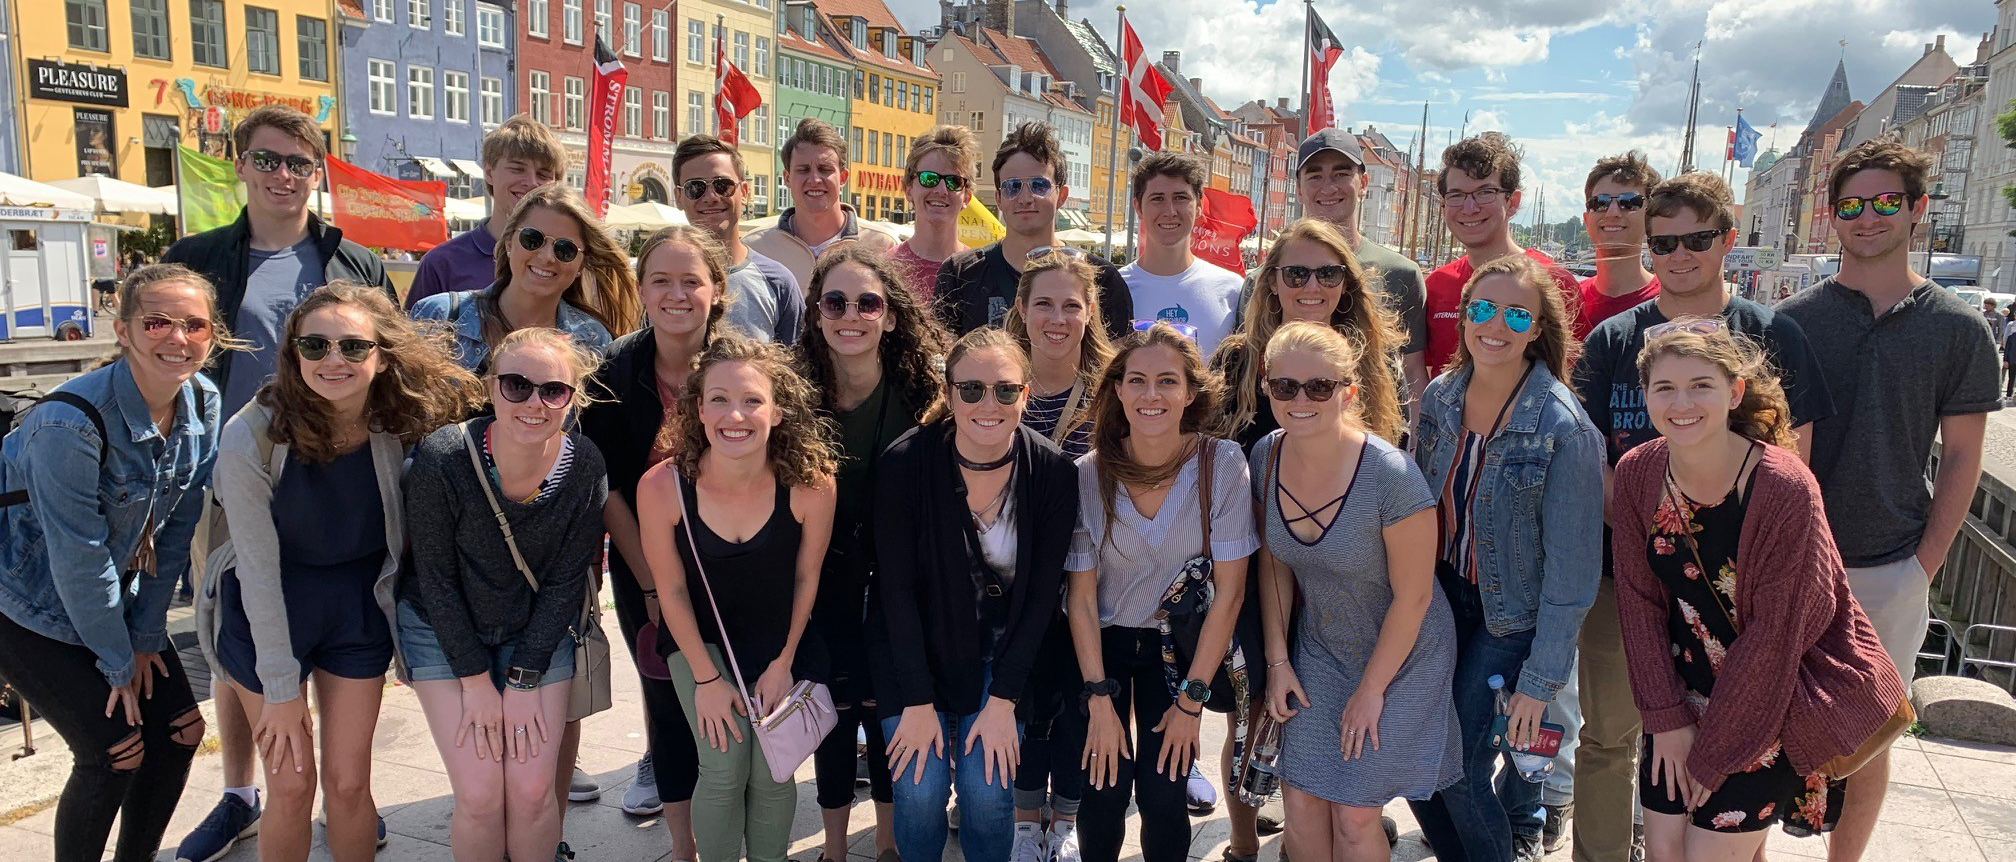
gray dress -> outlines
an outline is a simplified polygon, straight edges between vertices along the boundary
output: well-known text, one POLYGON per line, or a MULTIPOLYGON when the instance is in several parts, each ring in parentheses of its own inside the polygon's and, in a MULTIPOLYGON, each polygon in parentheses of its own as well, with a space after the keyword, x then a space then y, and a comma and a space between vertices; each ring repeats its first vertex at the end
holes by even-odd
MULTIPOLYGON (((1251 454, 1254 483, 1265 501, 1264 544, 1280 562, 1292 569, 1302 597, 1290 659, 1311 704, 1283 726, 1282 775, 1287 785, 1330 802, 1357 807, 1381 807, 1398 797, 1422 801, 1461 778, 1462 766, 1451 687, 1456 658, 1456 641, 1450 606, 1430 574, 1432 600, 1410 654, 1387 689, 1378 727, 1381 747, 1347 763, 1340 750, 1341 717, 1369 662, 1392 601, 1382 529, 1435 505, 1434 497, 1409 456, 1383 441, 1368 435, 1355 475, 1330 526, 1314 543, 1303 543, 1285 526, 1276 475, 1266 472, 1268 454, 1283 438, 1278 430, 1257 443, 1251 454)), ((1314 509, 1330 501, 1302 500, 1314 509)))

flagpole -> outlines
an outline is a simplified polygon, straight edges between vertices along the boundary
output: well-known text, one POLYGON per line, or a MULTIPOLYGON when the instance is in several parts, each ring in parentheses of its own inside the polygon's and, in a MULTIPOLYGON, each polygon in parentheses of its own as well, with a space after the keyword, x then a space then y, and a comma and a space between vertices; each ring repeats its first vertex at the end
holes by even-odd
POLYGON ((1119 28, 1116 32, 1116 41, 1119 45, 1119 68, 1112 94, 1112 133, 1109 139, 1108 158, 1109 173, 1106 188, 1106 205, 1103 219, 1105 238, 1105 257, 1110 261, 1113 256, 1113 233, 1112 229, 1115 184, 1118 172, 1117 153, 1121 126, 1121 88, 1132 86, 1127 79, 1125 35, 1126 25, 1125 6, 1120 4, 1117 8, 1119 28))
MULTIPOLYGON (((722 135, 724 126, 720 109, 720 101, 723 89, 725 70, 725 15, 718 14, 715 30, 715 79, 714 110, 717 129, 716 133, 717 139, 722 135)), ((734 146, 740 149, 739 132, 734 146)))
POLYGON ((1302 105, 1301 114, 1301 136, 1306 137, 1313 133, 1309 112, 1310 104, 1309 98, 1311 90, 1310 65, 1312 50, 1310 39, 1313 32, 1313 0, 1304 0, 1305 10, 1304 44, 1302 49, 1301 94, 1302 105))

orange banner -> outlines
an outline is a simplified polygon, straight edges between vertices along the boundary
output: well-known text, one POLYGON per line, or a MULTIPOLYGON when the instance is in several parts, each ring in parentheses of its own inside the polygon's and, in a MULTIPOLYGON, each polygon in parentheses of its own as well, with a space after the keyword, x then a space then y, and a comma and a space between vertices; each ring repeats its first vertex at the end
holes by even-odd
POLYGON ((345 238, 368 247, 417 251, 423 251, 448 241, 448 232, 445 215, 446 184, 438 181, 404 181, 378 174, 333 158, 327 158, 327 165, 335 223, 342 231, 345 238))
POLYGON ((1206 189, 1192 233, 1191 246, 1194 255, 1236 273, 1246 270, 1240 248, 1241 241, 1255 230, 1257 220, 1251 201, 1244 197, 1216 189, 1206 189))

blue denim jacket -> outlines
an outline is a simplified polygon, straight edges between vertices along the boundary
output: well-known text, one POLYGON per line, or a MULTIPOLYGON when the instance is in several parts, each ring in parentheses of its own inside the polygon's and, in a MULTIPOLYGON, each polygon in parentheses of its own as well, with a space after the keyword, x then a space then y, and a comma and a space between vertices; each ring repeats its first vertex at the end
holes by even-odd
MULTIPOLYGON (((1542 365, 1535 366, 1499 432, 1488 441, 1472 515, 1476 522, 1474 556, 1487 629, 1498 637, 1531 629, 1537 632, 1515 690, 1543 701, 1552 701, 1572 670, 1582 619, 1595 596, 1602 568, 1604 442, 1570 390, 1542 365)), ((1416 461, 1430 486, 1440 494, 1461 447, 1465 393, 1473 373, 1467 368, 1441 375, 1429 384, 1423 397, 1414 445, 1416 461)))
POLYGON ((0 442, 0 489, 29 491, 29 502, 0 510, 0 611, 20 626, 54 640, 90 648, 108 685, 125 685, 135 670, 135 653, 170 650, 165 617, 173 590, 191 565, 190 548, 218 444, 220 395, 208 378, 199 375, 182 387, 174 423, 166 436, 157 430, 126 361, 120 360, 64 383, 58 390, 79 394, 97 407, 107 428, 102 469, 99 433, 83 412, 68 404, 48 403, 29 410, 21 426, 0 442), (122 586, 122 576, 152 515, 157 573, 122 586))
MULTIPOLYGON (((455 333, 457 363, 472 371, 480 370, 488 356, 489 346, 483 336, 483 326, 477 300, 479 295, 497 290, 497 284, 483 290, 437 294, 423 299, 413 306, 410 313, 414 319, 450 321, 455 333), (450 318, 451 308, 455 315, 450 318)), ((559 304, 555 328, 567 333, 576 344, 597 352, 612 340, 606 327, 585 311, 563 300, 559 304)))

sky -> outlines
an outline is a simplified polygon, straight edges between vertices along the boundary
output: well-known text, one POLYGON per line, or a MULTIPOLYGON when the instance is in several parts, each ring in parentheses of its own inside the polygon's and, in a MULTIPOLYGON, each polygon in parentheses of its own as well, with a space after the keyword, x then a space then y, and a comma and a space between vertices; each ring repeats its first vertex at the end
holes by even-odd
MULTIPOLYGON (((1838 62, 1845 59, 1852 98, 1868 102, 1912 64, 1941 34, 1954 61, 1966 66, 1997 17, 1990 0, 1319 0, 1313 6, 1348 49, 1329 77, 1340 126, 1377 128, 1404 151, 1419 133, 1424 101, 1429 106, 1427 158, 1431 164, 1458 132, 1504 131, 1524 148, 1527 177, 1521 222, 1535 216, 1543 185, 1547 219, 1556 222, 1580 213, 1582 181, 1597 158, 1637 148, 1663 173, 1672 173, 1681 157, 1692 63, 1699 45, 1702 85, 1695 162, 1716 170, 1738 108, 1761 133, 1760 150, 1771 147, 1790 148, 1806 125, 1838 62)), ((1128 18, 1151 56, 1180 49, 1184 76, 1202 78, 1205 93, 1228 110, 1251 99, 1285 97, 1297 106, 1304 7, 1294 0, 1132 0, 1128 18)), ((1089 20, 1115 45, 1115 0, 1072 0, 1070 17, 1089 20)), ((905 25, 914 29, 938 23, 938 0, 886 0, 905 25)), ((1746 172, 1736 169, 1734 188, 1740 201, 1746 172)))

